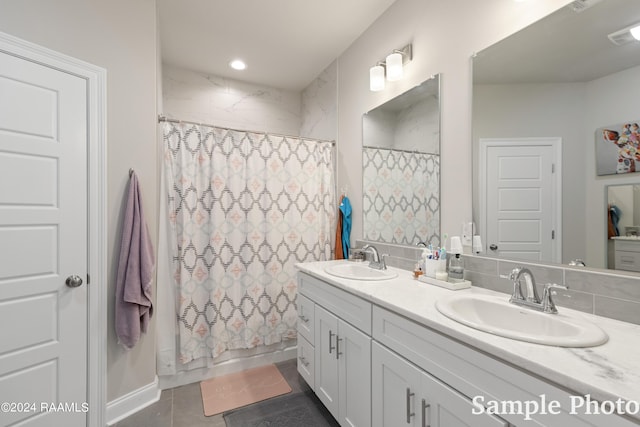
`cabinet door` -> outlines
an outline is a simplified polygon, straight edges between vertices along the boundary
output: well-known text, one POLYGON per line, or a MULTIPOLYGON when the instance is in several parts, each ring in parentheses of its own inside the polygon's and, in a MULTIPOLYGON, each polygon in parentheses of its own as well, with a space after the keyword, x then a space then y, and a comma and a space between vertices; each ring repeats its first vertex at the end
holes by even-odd
POLYGON ((367 427, 371 426, 371 338, 345 322, 339 320, 339 332, 337 345, 339 370, 339 385, 340 415, 338 419, 342 426, 367 427))
POLYGON ((422 396, 419 405, 420 415, 420 419, 424 419, 423 425, 429 427, 507 427, 510 425, 505 421, 496 416, 485 414, 474 414, 471 400, 428 374, 422 373, 422 396))
POLYGON ((374 341, 372 345, 372 426, 377 427, 391 427, 420 426, 419 407, 421 380, 422 372, 402 358, 374 341))
POLYGON ((336 346, 338 331, 338 318, 332 314, 316 304, 315 311, 315 380, 315 392, 318 397, 335 418, 339 418, 339 401, 338 362, 336 346))

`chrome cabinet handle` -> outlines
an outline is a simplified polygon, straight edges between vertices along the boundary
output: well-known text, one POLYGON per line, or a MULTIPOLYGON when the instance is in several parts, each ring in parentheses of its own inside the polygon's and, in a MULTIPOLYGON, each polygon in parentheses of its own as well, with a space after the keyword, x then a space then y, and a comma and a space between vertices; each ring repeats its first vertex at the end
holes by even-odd
POLYGON ((426 412, 430 408, 430 404, 426 403, 426 399, 422 399, 422 427, 430 427, 430 424, 426 422, 428 421, 428 420, 426 412))
POLYGON ((308 323, 310 319, 305 316, 301 314, 298 316, 304 323, 308 323))
POLYGON ((336 335, 336 359, 339 359, 339 356, 343 354, 340 352, 339 347, 340 341, 342 341, 343 340, 336 335))
POLYGON ((71 288, 75 288, 80 286, 84 283, 81 277, 77 275, 72 275, 67 278, 65 282, 66 286, 70 287, 71 288))
POLYGON ((415 394, 410 391, 410 388, 406 388, 406 420, 407 424, 411 424, 411 417, 415 415, 415 413, 411 412, 411 399, 415 394))
POLYGON ((329 353, 330 355, 335 348, 336 347, 332 346, 332 338, 335 334, 334 335, 330 329, 329 332, 329 353))

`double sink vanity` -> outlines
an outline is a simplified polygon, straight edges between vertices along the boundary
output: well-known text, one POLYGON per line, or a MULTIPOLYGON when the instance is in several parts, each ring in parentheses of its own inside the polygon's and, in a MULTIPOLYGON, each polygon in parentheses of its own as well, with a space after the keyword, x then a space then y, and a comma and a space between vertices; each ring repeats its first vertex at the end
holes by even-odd
POLYGON ((377 270, 353 261, 324 261, 298 264, 299 303, 298 371, 342 426, 402 426, 459 427, 543 425, 568 427, 587 426, 617 427, 640 425, 640 358, 636 355, 640 344, 640 326, 562 308, 555 315, 510 303, 508 295, 476 287, 458 291, 452 291, 415 280, 410 272, 390 267, 385 270, 377 270))

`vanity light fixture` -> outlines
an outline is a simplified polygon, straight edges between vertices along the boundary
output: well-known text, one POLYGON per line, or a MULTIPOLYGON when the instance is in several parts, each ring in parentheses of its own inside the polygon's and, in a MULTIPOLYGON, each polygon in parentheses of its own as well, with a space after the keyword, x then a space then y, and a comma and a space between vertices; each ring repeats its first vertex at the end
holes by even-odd
POLYGON ((630 29, 629 31, 632 36, 637 40, 640 41, 640 24, 637 24, 631 28, 630 29))
POLYGON ((396 81, 401 79, 403 75, 403 56, 399 51, 395 51, 386 57, 387 81, 396 81))
POLYGON ((409 44, 400 49, 395 49, 393 52, 386 56, 386 60, 384 62, 380 61, 375 66, 371 67, 369 76, 370 80, 370 91, 380 91, 384 89, 385 85, 385 76, 387 81, 395 81, 400 80, 403 76, 403 69, 405 64, 412 60, 412 45, 409 44))
POLYGON ((380 63, 370 68, 370 90, 374 92, 383 90, 385 86, 385 69, 383 64, 380 63))

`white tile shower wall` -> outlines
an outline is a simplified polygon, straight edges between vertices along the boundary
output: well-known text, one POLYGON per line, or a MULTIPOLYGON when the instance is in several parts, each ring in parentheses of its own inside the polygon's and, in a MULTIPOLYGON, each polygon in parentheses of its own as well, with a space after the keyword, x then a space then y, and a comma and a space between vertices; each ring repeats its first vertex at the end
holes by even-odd
POLYGON ((336 140, 337 132, 337 61, 334 61, 315 79, 302 91, 302 103, 301 110, 302 122, 300 128, 300 135, 309 138, 329 140, 336 140))
POLYGON ((163 85, 163 114, 170 118, 244 130, 251 130, 291 135, 299 135, 301 123, 301 96, 299 92, 288 91, 251 84, 170 66, 165 64, 162 71, 163 85))
MULTIPOLYGON (((472 255, 464 255, 465 278, 472 281, 473 285, 508 294, 512 293, 512 283, 507 279, 503 279, 499 276, 507 274, 515 267, 524 266, 532 271, 537 283, 541 285, 550 282, 567 285, 569 290, 559 290, 553 299, 559 307, 564 307, 640 325, 640 274, 620 271, 588 270, 576 267, 553 266, 511 261, 472 255)), ((421 254, 421 249, 403 246, 357 240, 356 247, 361 247, 368 242, 374 244, 380 253, 390 253, 387 261, 388 265, 411 271, 421 254)))

